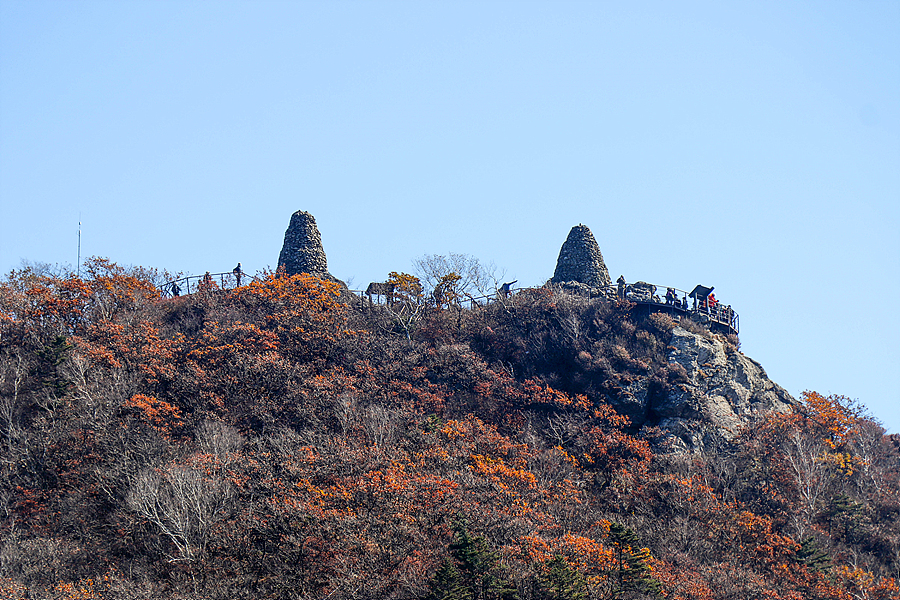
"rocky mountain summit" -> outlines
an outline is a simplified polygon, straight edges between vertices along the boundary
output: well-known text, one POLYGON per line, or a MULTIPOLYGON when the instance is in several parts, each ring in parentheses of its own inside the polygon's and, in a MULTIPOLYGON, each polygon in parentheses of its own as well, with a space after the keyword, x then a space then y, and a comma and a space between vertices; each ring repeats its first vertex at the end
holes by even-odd
MULTIPOLYGON (((787 413, 799 404, 780 386, 769 379, 761 365, 738 351, 737 341, 713 333, 708 325, 702 325, 692 319, 700 317, 708 319, 708 314, 693 314, 685 308, 677 308, 658 299, 656 286, 640 281, 625 287, 626 298, 640 306, 631 313, 634 318, 647 318, 657 311, 666 313, 683 326, 677 326, 671 331, 667 358, 670 368, 681 371, 680 382, 661 389, 650 376, 637 376, 618 393, 607 396, 618 412, 629 417, 633 426, 657 425, 663 430, 665 439, 660 449, 678 452, 698 450, 722 440, 730 440, 744 427, 768 412, 787 413)), ((549 281, 564 293, 570 293, 599 302, 616 302, 616 294, 610 295, 610 276, 596 240, 587 226, 580 224, 572 228, 560 250, 554 277, 549 281)))
MULTIPOLYGON (((670 333, 668 355, 660 359, 681 372, 679 383, 660 388, 649 375, 636 377, 618 393, 607 396, 609 402, 620 413, 629 417, 634 428, 656 425, 665 433, 660 450, 676 452, 697 451, 723 440, 730 440, 744 427, 770 411, 788 413, 799 404, 781 387, 769 379, 761 365, 738 351, 734 343, 724 336, 714 334, 684 315, 673 316, 684 325, 675 327, 670 333)), ((557 285, 559 292, 583 298, 585 302, 615 303, 615 295, 609 296, 611 280, 597 241, 587 226, 580 224, 571 229, 560 250, 554 275, 550 282, 557 285)), ((338 281, 327 272, 327 260, 314 216, 304 211, 297 211, 292 215, 279 259, 279 268, 288 274, 308 273, 324 279, 338 281)), ((651 303, 656 287, 642 281, 628 286, 630 300, 651 303)), ((651 312, 643 311, 643 317, 631 315, 639 319, 647 318, 651 312)))

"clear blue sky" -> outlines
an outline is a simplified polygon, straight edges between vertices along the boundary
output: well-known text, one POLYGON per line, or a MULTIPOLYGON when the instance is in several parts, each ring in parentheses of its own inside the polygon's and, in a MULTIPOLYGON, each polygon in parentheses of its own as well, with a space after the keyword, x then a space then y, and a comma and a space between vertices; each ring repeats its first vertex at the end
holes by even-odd
POLYGON ((600 244, 611 274, 689 289, 698 283, 715 286, 719 298, 740 312, 743 349, 794 395, 808 389, 858 398, 892 431, 900 432, 900 5, 890 2, 53 2, 0 0, 0 272, 32 262, 76 263, 78 220, 82 220, 82 255, 194 274, 229 270, 240 260, 248 272, 275 265, 291 212, 302 208, 316 216, 332 274, 363 287, 425 254, 466 253, 496 264, 521 285, 540 285, 552 275, 559 248, 574 224, 588 224, 600 244))

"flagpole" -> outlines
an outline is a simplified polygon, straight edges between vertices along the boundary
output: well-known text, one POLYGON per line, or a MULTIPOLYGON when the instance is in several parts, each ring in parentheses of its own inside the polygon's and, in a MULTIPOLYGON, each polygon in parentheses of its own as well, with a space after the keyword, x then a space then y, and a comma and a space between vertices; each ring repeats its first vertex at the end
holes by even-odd
POLYGON ((81 237, 81 221, 79 215, 78 232, 78 241, 77 276, 80 280, 80 267, 81 237))

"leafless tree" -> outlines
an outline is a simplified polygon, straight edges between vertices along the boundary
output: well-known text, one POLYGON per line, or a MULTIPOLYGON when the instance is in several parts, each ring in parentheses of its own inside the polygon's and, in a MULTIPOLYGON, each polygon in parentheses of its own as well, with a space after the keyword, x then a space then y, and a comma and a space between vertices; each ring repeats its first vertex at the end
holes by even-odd
POLYGON ((222 465, 227 465, 233 454, 240 450, 244 443, 244 438, 235 427, 216 421, 206 420, 197 427, 195 435, 198 445, 202 452, 216 456, 222 465))
POLYGON ((454 273, 460 277, 455 287, 455 291, 462 297, 471 299, 481 296, 492 296, 498 288, 504 272, 498 270, 494 263, 482 264, 478 258, 463 254, 451 253, 446 256, 436 254, 423 256, 413 261, 415 271, 424 285, 427 293, 433 293, 446 276, 454 273))
POLYGON ((355 395, 351 393, 342 393, 333 399, 335 415, 341 426, 342 433, 346 436, 352 427, 354 416, 356 412, 357 402, 355 395))
POLYGON ((170 540, 177 550, 175 555, 170 556, 170 561, 193 561, 203 555, 215 524, 229 514, 234 495, 233 485, 219 474, 208 474, 198 468, 182 465, 170 465, 161 469, 146 469, 136 479, 132 485, 127 498, 128 507, 151 523, 170 540))
POLYGON ((823 459, 825 451, 822 440, 810 435, 806 435, 798 430, 792 430, 782 443, 782 450, 793 477, 800 500, 800 511, 793 521, 799 537, 803 537, 814 513, 817 502, 826 488, 828 481, 828 465, 823 459))
POLYGON ((21 396, 27 372, 27 367, 21 352, 13 353, 6 349, 0 359, 0 435, 2 439, 4 450, 0 459, 4 473, 12 468, 25 452, 24 446, 26 434, 20 423, 21 396))
POLYGON ((885 430, 877 423, 869 419, 862 419, 857 426, 851 444, 855 455, 859 457, 858 467, 859 471, 858 484, 864 493, 877 497, 881 495, 885 487, 884 474, 887 470, 883 468, 885 456, 884 437, 885 430))
POLYGON ((365 429, 371 441, 378 449, 382 449, 388 446, 395 438, 398 418, 395 412, 379 404, 372 404, 365 410, 364 425, 365 429))

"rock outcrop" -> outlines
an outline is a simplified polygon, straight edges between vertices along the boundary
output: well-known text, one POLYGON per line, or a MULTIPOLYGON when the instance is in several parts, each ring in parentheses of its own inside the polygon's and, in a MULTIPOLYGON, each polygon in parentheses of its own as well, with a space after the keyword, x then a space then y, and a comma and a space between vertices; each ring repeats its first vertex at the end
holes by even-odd
POLYGON ((740 430, 768 412, 789 412, 800 405, 788 392, 769 379, 761 365, 732 347, 720 336, 690 332, 678 326, 671 333, 668 360, 685 371, 681 382, 662 390, 647 377, 637 378, 609 400, 619 413, 629 417, 633 426, 656 425, 664 432, 657 449, 662 452, 684 452, 697 451, 734 438, 740 430))
POLYGON ((657 290, 656 286, 643 281, 639 281, 632 284, 627 285, 626 290, 626 296, 632 300, 642 302, 649 302, 655 298, 658 302, 659 298, 656 294, 657 290))
POLYGON ((799 404, 788 392, 769 379, 761 365, 725 343, 721 338, 690 332, 677 326, 671 334, 669 361, 678 364, 685 370, 687 382, 678 385, 665 398, 657 399, 651 409, 659 420, 658 424, 668 435, 668 441, 674 451, 700 449, 708 443, 710 435, 718 435, 727 440, 735 436, 741 428, 767 412, 789 412, 799 404))
POLYGON ((554 275, 550 282, 560 284, 571 282, 583 284, 591 288, 602 288, 611 284, 609 274, 598 245, 588 226, 579 224, 571 229, 560 251, 554 275))

